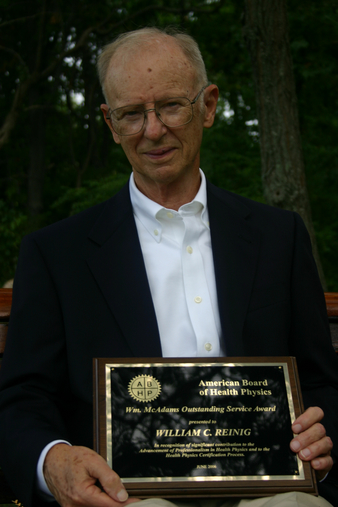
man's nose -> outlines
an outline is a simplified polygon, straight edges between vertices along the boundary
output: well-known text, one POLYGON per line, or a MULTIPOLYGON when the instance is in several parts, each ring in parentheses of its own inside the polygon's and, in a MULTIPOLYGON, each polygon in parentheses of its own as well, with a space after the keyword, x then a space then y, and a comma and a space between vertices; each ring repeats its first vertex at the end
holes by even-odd
POLYGON ((146 138, 153 139, 157 139, 163 136, 167 132, 167 128, 160 120, 156 112, 155 108, 151 108, 144 111, 146 116, 145 123, 145 127, 144 134, 146 138))

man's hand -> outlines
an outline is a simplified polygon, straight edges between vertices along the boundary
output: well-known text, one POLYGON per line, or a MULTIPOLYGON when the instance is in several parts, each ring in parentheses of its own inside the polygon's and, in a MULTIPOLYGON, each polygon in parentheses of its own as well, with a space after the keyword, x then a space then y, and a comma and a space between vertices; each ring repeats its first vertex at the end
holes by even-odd
POLYGON ((44 464, 44 474, 47 485, 59 504, 63 507, 81 506, 110 507, 120 507, 139 500, 134 498, 128 500, 128 495, 118 475, 112 471, 103 458, 89 448, 84 447, 70 446, 66 444, 60 443, 51 448, 47 454, 44 464), (104 491, 101 490, 96 484, 98 479, 104 491))
POLYGON ((304 461, 310 461, 312 466, 316 471, 317 479, 322 480, 332 467, 333 461, 330 455, 333 445, 331 439, 326 435, 326 431, 324 427, 320 422, 324 416, 323 411, 318 407, 310 407, 299 417, 295 420, 292 426, 292 430, 297 436, 291 441, 290 446, 293 452, 297 453, 300 459, 304 461))

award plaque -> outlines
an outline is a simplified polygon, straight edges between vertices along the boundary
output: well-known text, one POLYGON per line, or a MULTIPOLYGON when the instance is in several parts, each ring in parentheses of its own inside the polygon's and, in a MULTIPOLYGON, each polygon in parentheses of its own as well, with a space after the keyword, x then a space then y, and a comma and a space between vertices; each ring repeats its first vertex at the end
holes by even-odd
POLYGON ((302 412, 302 401, 295 359, 290 357, 266 357, 262 358, 213 358, 213 362, 202 359, 125 359, 94 359, 94 447, 121 478, 129 494, 141 498, 154 496, 166 498, 213 497, 245 497, 268 496, 287 491, 299 491, 317 494, 314 473, 309 463, 302 462, 289 448, 292 437, 291 424, 302 412))

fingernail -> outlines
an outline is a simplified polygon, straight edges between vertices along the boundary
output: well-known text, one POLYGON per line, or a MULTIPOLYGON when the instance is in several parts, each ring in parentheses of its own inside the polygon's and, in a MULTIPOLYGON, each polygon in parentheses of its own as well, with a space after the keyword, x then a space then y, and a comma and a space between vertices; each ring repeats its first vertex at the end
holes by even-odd
POLYGON ((121 489, 117 494, 118 500, 121 502, 125 502, 128 498, 128 494, 126 490, 125 489, 121 489))
POLYGON ((299 434, 302 430, 302 428, 300 424, 295 424, 292 428, 294 433, 299 434))
POLYGON ((320 466, 320 462, 318 460, 314 460, 313 462, 312 460, 312 465, 314 468, 318 468, 320 466))
POLYGON ((298 451, 300 448, 300 443, 296 440, 291 443, 291 448, 294 452, 298 452, 298 451))
POLYGON ((302 450, 300 454, 305 458, 309 457, 311 453, 309 449, 305 449, 303 450, 302 450))

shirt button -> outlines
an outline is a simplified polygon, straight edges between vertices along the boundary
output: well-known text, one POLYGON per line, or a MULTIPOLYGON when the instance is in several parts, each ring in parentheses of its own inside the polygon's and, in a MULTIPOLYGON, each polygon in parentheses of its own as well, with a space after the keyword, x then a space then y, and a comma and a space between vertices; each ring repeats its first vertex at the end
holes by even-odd
POLYGON ((192 254, 193 252, 193 248, 191 246, 187 246, 187 248, 186 249, 189 254, 192 254))
POLYGON ((169 219, 173 218, 174 215, 172 214, 174 213, 168 212, 167 213, 168 218, 171 218, 169 219))
POLYGON ((212 344, 208 342, 204 345, 206 351, 211 351, 212 349, 212 344))
POLYGON ((197 303, 201 303, 202 302, 202 298, 200 296, 196 296, 194 299, 195 302, 197 303))
POLYGON ((159 233, 157 229, 154 230, 154 235, 157 236, 158 236, 159 233))

